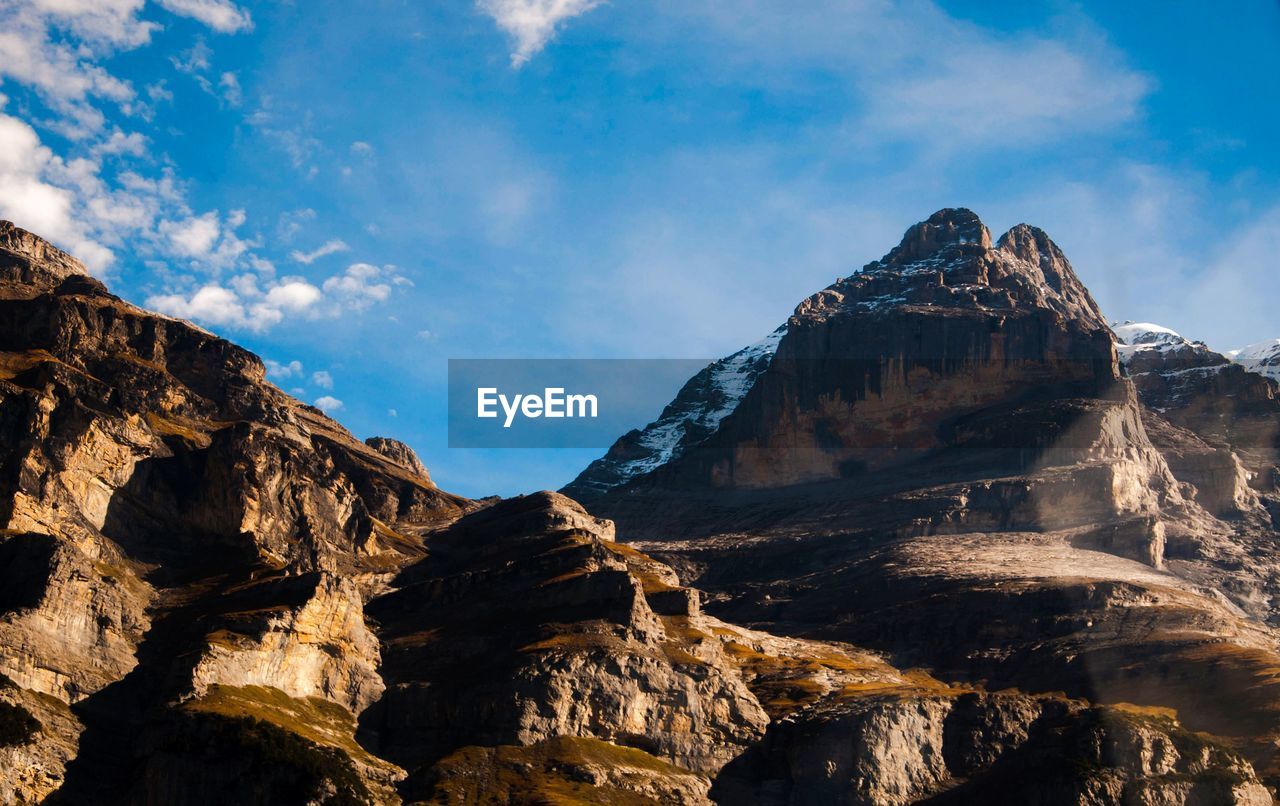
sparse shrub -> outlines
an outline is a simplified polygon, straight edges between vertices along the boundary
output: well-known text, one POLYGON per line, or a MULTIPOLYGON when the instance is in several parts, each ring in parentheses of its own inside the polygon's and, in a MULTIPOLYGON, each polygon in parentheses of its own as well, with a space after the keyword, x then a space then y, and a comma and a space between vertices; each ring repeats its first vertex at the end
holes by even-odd
POLYGON ((20 746, 28 743, 34 739, 41 729, 41 724, 31 713, 21 706, 0 701, 0 747, 20 746))

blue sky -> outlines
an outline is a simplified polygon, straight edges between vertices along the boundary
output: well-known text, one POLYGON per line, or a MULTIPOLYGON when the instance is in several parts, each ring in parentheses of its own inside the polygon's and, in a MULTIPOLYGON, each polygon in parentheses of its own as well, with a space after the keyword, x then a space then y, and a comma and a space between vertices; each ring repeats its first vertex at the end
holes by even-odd
POLYGON ((996 3, 765 0, 480 0, 248 3, 216 0, 0 0, 0 214, 77 253, 124 298, 190 318, 261 353, 280 386, 327 408, 358 435, 394 435, 414 445, 443 488, 471 495, 515 493, 565 484, 597 451, 448 450, 444 380, 448 357, 719 357, 768 334, 807 295, 889 250, 908 226, 942 206, 971 206, 997 234, 1023 220, 1044 227, 1062 246, 1111 318, 1158 321, 1222 350, 1280 336, 1274 305, 1280 300, 1279 7, 1275 2, 1234 3, 1231 15, 1206 13, 1204 3, 996 3))

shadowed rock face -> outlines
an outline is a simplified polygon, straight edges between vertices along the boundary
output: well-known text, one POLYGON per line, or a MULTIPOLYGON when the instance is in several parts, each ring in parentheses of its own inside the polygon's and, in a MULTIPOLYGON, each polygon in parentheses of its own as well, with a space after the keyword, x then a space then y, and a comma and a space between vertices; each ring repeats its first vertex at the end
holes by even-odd
MULTIPOLYGON (((258 357, 200 328, 123 303, 69 257, 28 233, 0 224, 0 802, 245 804, 450 802, 829 803, 990 802, 997 791, 1057 802, 1264 803, 1258 772, 1278 713, 1265 561, 1240 549, 1238 533, 1193 503, 1145 435, 1143 413, 1094 326, 1096 309, 1044 234, 1018 229, 995 246, 972 214, 949 210, 914 229, 877 272, 884 287, 956 295, 957 324, 928 332, 948 357, 912 357, 911 384, 930 376, 944 391, 914 424, 883 413, 903 399, 895 375, 859 354, 861 370, 774 372, 817 338, 857 332, 860 310, 822 300, 786 327, 790 358, 758 350, 720 367, 675 415, 693 434, 668 475, 626 489, 649 513, 624 512, 624 537, 653 526, 668 542, 653 544, 675 567, 618 540, 614 524, 555 492, 480 503, 439 491, 410 447, 386 437, 361 442, 333 421, 268 384, 258 357), (822 447, 779 454, 777 479, 740 447, 742 435, 822 447), (941 252, 956 263, 943 293, 913 273, 941 252), (1184 713, 1089 702, 1085 698, 1183 705, 1184 713), (1238 699, 1236 710, 1220 707, 1204 667, 1238 699), (990 388, 964 388, 965 367, 989 373, 990 388), (815 441, 814 399, 836 430, 815 441), (832 463, 864 462, 868 471, 832 474, 832 463), (724 395, 726 371, 752 391, 724 395), (751 401, 765 386, 786 406, 751 401), (978 678, 1025 689, 992 693, 978 678), (702 473, 727 457, 728 476, 702 473), (851 378, 860 391, 830 402, 851 378), (985 299, 1013 301, 993 315, 985 299), (1189 733, 1188 723, 1228 738, 1189 733)), ((910 302, 914 324, 883 344, 910 344, 931 308, 910 302)))

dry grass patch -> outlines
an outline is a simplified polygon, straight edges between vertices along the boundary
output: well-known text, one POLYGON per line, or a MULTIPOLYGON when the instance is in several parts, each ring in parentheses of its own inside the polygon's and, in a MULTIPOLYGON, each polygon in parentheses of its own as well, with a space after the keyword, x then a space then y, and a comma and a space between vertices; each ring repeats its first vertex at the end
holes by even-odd
POLYGON ((356 720, 353 715, 340 705, 318 697, 302 699, 291 697, 278 689, 259 686, 235 687, 213 684, 202 698, 189 701, 183 705, 184 710, 194 713, 203 713, 232 718, 247 717, 270 723, 317 744, 342 750, 354 759, 370 766, 385 767, 386 763, 369 753, 355 741, 356 720))
POLYGON ((510 803, 564 806, 571 804, 616 804, 620 806, 638 806, 656 803, 653 799, 623 786, 632 781, 641 785, 636 788, 667 790, 664 802, 677 802, 682 794, 705 788, 705 782, 693 773, 638 750, 591 738, 557 737, 529 746, 465 747, 439 761, 430 773, 435 785, 428 802, 445 804, 468 803, 510 803))

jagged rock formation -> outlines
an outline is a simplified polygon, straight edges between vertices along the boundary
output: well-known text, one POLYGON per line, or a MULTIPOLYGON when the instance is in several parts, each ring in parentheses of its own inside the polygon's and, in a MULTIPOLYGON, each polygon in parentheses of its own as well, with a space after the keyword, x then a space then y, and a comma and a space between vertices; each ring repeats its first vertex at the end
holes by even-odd
MULTIPOLYGON (((1269 409, 1266 379, 1156 333, 1153 349, 1120 344, 1058 247, 1040 230, 1021 224, 996 241, 969 210, 943 210, 912 228, 890 254, 799 304, 768 367, 714 434, 671 461, 589 502, 593 512, 617 520, 620 536, 678 569, 682 581, 707 591, 707 610, 724 619, 779 633, 848 641, 887 652, 898 666, 925 665, 941 677, 1040 692, 1058 690, 1086 701, 1173 708, 1192 729, 1216 733, 1276 779, 1275 721, 1280 695, 1265 670, 1280 667, 1276 633, 1277 536, 1257 474, 1280 414, 1269 409), (1166 409, 1141 373, 1183 349, 1225 379, 1166 409), (1223 413, 1217 395, 1250 393, 1211 429, 1199 412, 1223 413)), ((1069 789, 1087 802, 1236 797, 1230 794, 1161 794, 1137 777, 1069 789)), ((926 796, 901 780, 879 794, 845 795, 852 802, 905 802, 926 796)), ((918 779, 961 775, 937 762, 918 779)), ((792 794, 793 802, 835 797, 828 789, 820 795, 792 794)))
POLYGON ((620 512, 624 537, 661 536, 656 558, 619 539, 613 523, 555 492, 477 503, 437 490, 414 451, 389 438, 358 441, 334 421, 269 385, 257 357, 191 324, 145 312, 113 296, 69 257, 12 225, 0 225, 0 803, 826 803, 991 802, 997 792, 1045 802, 1268 803, 1280 699, 1266 562, 1238 545, 1245 528, 1264 545, 1254 502, 1229 524, 1198 505, 1197 487, 1174 474, 1146 432, 1147 416, 1115 362, 1110 334, 1064 259, 1041 232, 1020 228, 994 246, 975 216, 952 210, 916 227, 883 264, 812 299, 771 341, 712 366, 637 444, 647 475, 604 466, 596 505, 620 512), (866 314, 886 333, 875 349, 920 349, 891 367, 854 339, 866 314), (858 349, 823 368, 805 365, 821 340, 858 349), (934 398, 901 417, 911 390, 934 398))
MULTIPOLYGON (((315 700, 354 713, 380 695, 379 644, 364 622, 363 600, 387 572, 422 554, 422 536, 476 507, 469 501, 441 492, 413 467, 359 442, 334 422, 269 385, 259 358, 188 323, 142 311, 113 296, 75 261, 31 235, 6 224, 0 228, 0 491, 0 591, 0 670, 25 700, 36 698, 40 753, 30 764, 39 780, 5 781, 17 800, 38 800, 47 794, 70 803, 138 798, 155 781, 133 774, 155 736, 169 731, 191 740, 184 714, 220 689, 269 689, 302 704, 315 700)), ((273 720, 269 707, 241 698, 235 716, 273 720)), ((396 775, 383 769, 367 785, 387 789, 396 775)), ((205 775, 234 782, 232 769, 205 775)))

